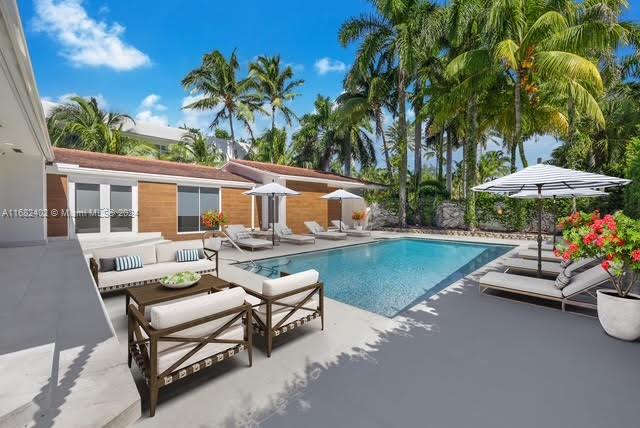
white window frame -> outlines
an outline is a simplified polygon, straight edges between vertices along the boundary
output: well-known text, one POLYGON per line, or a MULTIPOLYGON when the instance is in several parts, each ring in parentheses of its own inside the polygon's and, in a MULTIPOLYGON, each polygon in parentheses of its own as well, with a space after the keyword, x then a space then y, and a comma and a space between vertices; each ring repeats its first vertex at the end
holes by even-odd
POLYGON ((132 236, 138 234, 138 182, 129 180, 110 179, 87 177, 68 177, 68 212, 73 214, 68 217, 68 237, 72 239, 79 237, 88 239, 112 236, 132 236), (110 232, 110 226, 111 218, 103 215, 100 219, 100 233, 83 233, 77 234, 75 225, 76 183, 81 184, 98 184, 100 187, 100 209, 106 213, 110 208, 110 196, 111 185, 126 186, 131 187, 132 209, 134 215, 132 218, 132 230, 124 232, 110 232))
POLYGON ((222 195, 223 191, 223 187, 219 186, 195 185, 191 183, 176 183, 176 192, 175 196, 176 204, 176 235, 191 235, 198 234, 200 235, 206 232, 202 230, 196 231, 188 231, 182 232, 178 230, 179 224, 178 225, 179 213, 179 187, 194 187, 198 188, 198 210, 201 214, 200 199, 200 189, 203 188, 218 189, 218 194, 219 204, 218 211, 222 212, 223 199, 222 195))

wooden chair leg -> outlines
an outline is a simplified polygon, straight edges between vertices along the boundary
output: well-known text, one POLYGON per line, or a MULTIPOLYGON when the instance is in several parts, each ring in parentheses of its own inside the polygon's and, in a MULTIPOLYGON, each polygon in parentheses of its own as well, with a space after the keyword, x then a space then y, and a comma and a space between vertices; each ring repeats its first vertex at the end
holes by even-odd
POLYGON ((155 382, 152 381, 152 383, 150 386, 150 417, 154 416, 156 411, 158 396, 158 388, 155 382))
POLYGON ((273 340, 272 335, 270 330, 266 335, 266 343, 267 353, 267 357, 269 357, 271 356, 272 348, 272 344, 273 340))

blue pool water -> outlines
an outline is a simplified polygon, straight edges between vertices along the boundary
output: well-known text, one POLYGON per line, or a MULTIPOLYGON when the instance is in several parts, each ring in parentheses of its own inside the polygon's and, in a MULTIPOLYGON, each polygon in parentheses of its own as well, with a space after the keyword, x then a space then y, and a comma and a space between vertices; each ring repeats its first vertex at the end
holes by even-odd
POLYGON ((261 270, 245 265, 240 266, 264 276, 278 277, 280 272, 294 273, 314 268, 320 272, 320 279, 325 285, 326 296, 351 305, 386 316, 392 317, 426 297, 437 292, 480 267, 510 250, 511 246, 462 243, 458 242, 414 239, 393 239, 379 242, 305 254, 256 261, 261 270))

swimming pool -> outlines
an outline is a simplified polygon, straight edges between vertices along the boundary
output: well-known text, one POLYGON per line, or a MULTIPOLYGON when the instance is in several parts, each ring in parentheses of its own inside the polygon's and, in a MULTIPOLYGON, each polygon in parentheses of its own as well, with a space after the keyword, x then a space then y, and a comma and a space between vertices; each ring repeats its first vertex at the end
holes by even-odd
POLYGON ((368 244, 358 245, 297 255, 267 259, 256 261, 258 268, 243 264, 239 266, 265 276, 278 277, 280 272, 294 273, 314 268, 320 272, 320 277, 325 285, 325 295, 336 300, 389 317, 393 317, 424 298, 441 290, 452 283, 507 252, 514 247, 508 246, 419 239, 390 239, 368 244))

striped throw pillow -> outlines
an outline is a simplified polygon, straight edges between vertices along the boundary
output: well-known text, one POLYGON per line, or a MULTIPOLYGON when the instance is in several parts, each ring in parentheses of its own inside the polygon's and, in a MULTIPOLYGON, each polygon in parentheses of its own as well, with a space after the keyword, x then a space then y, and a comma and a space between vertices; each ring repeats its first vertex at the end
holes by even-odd
POLYGON ((122 256, 116 258, 116 271, 122 271, 134 269, 142 268, 143 266, 142 258, 137 255, 135 256, 122 256))
POLYGON ((188 262, 195 261, 199 260, 198 249, 183 249, 176 252, 176 262, 188 262))
POLYGON ((571 277, 566 275, 564 271, 560 273, 556 279, 555 284, 556 287, 561 290, 567 286, 571 281, 571 277))

